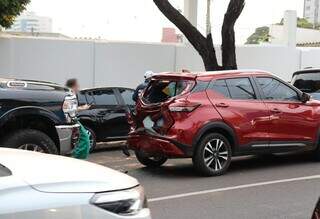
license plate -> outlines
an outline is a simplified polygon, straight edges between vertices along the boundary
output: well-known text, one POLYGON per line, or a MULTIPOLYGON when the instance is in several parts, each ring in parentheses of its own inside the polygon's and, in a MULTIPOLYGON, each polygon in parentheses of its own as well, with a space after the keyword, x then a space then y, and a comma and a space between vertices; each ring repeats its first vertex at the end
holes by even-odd
POLYGON ((150 117, 149 115, 148 117, 147 117, 143 120, 143 124, 146 129, 152 129, 154 125, 154 123, 150 117))

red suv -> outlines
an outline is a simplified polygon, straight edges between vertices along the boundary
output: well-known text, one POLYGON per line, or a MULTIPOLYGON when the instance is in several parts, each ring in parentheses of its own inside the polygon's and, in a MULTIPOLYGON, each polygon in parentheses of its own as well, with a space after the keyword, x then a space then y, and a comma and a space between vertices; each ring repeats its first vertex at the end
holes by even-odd
POLYGON ((310 96, 306 94, 271 74, 263 71, 222 71, 224 72, 192 73, 166 73, 155 75, 137 104, 128 141, 129 148, 135 150, 137 159, 144 165, 154 167, 164 164, 168 158, 192 158, 196 170, 205 175, 209 176, 220 175, 226 172, 233 156, 298 151, 313 151, 319 159, 320 153, 318 145, 320 134, 320 101, 310 100, 310 96))

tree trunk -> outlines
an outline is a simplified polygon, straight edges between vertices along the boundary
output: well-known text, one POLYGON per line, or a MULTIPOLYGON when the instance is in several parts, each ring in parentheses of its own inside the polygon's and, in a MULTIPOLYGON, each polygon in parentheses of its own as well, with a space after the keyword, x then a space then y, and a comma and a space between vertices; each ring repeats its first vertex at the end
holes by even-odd
POLYGON ((222 68, 218 64, 215 52, 212 41, 212 36, 210 36, 211 42, 199 32, 197 28, 192 25, 181 13, 170 4, 168 0, 153 0, 156 5, 159 9, 171 22, 175 24, 178 29, 182 32, 189 41, 193 47, 197 50, 199 54, 202 58, 205 68, 208 71, 220 70, 222 68))
POLYGON ((225 70, 236 69, 237 69, 236 53, 235 40, 235 34, 234 27, 237 20, 241 14, 245 5, 245 0, 230 0, 230 2, 227 11, 225 15, 223 24, 222 29, 222 43, 221 47, 222 53, 222 65, 225 70))
POLYGON ((156 5, 159 9, 185 36, 189 41, 193 47, 197 50, 203 61, 206 71, 224 70, 233 69, 237 69, 236 55, 234 26, 241 13, 243 9, 245 4, 245 0, 230 0, 229 6, 224 18, 224 20, 221 35, 222 33, 222 43, 221 47, 222 53, 222 66, 219 65, 217 60, 216 53, 213 43, 211 29, 211 23, 210 19, 211 11, 211 4, 210 0, 207 0, 207 30, 206 37, 201 34, 196 27, 195 27, 176 9, 172 6, 168 0, 153 0, 156 5))

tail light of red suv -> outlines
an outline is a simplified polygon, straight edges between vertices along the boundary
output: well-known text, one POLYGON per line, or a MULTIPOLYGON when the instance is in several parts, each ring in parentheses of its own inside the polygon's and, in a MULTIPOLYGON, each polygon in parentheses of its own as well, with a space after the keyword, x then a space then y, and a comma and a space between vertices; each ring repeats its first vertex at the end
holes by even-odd
POLYGON ((200 103, 194 103, 187 100, 182 100, 175 102, 171 104, 170 103, 169 110, 172 112, 191 112, 193 111, 201 105, 200 103))

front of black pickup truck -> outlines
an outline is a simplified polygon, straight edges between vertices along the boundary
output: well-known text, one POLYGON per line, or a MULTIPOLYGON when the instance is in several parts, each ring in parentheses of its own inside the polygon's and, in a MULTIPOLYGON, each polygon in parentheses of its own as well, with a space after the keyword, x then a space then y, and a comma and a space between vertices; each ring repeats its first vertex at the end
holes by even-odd
POLYGON ((77 97, 68 89, 53 83, 38 81, 11 79, 0 79, 0 146, 5 147, 36 151, 45 153, 66 155, 70 153, 78 141, 79 135, 79 126, 77 122, 76 115, 78 104, 77 97))

